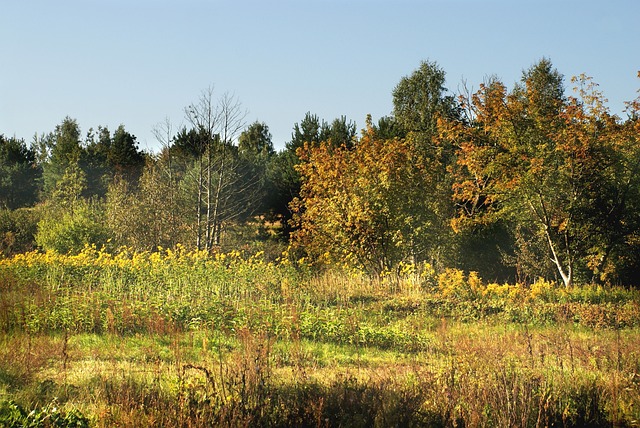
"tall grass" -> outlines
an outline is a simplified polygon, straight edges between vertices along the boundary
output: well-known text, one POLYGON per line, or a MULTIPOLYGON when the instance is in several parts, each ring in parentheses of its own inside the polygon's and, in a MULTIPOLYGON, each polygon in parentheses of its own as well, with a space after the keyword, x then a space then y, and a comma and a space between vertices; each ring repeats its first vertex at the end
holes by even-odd
POLYGON ((39 415, 46 419, 55 407, 58 420, 77 421, 84 414, 94 426, 612 426, 635 426, 640 419, 640 296, 637 290, 588 286, 566 289, 541 280, 530 286, 485 283, 473 273, 448 270, 437 274, 428 266, 404 266, 396 273, 372 279, 359 272, 333 271, 318 272, 284 257, 270 264, 259 254, 248 258, 237 252, 213 256, 181 249, 142 254, 124 250, 113 256, 89 247, 77 256, 33 252, 0 261, 0 402, 0 418, 39 415))

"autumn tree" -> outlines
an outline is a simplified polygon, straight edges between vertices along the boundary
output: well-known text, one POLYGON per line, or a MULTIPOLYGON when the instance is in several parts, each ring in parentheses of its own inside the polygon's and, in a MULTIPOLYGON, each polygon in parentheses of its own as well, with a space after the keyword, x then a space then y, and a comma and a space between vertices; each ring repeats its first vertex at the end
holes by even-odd
POLYGON ((638 285, 640 278, 640 200, 640 96, 627 104, 627 118, 624 122, 611 115, 604 104, 606 100, 591 79, 583 75, 574 79, 582 102, 578 104, 581 121, 573 121, 582 126, 584 138, 597 138, 602 141, 602 154, 597 166, 603 173, 598 180, 590 179, 586 185, 590 188, 591 202, 579 212, 583 217, 583 222, 588 226, 587 252, 585 264, 596 280, 616 284, 638 285))
POLYGON ((329 126, 324 120, 320 120, 317 115, 307 112, 301 121, 295 123, 293 129, 290 141, 286 142, 284 150, 275 158, 271 168, 271 174, 277 184, 276 190, 278 198, 278 205, 276 209, 283 217, 286 225, 291 216, 289 209, 289 203, 300 194, 301 178, 296 166, 299 164, 300 160, 297 154, 297 150, 304 147, 305 143, 312 146, 327 140, 329 133, 329 126))
MULTIPOLYGON (((497 78, 492 77, 480 86, 480 90, 473 95, 466 93, 460 96, 462 111, 461 120, 442 118, 438 120, 439 139, 455 148, 455 161, 448 165, 452 189, 451 199, 454 203, 456 213, 451 220, 451 225, 456 237, 459 266, 468 270, 478 271, 486 278, 508 280, 516 275, 511 265, 515 264, 511 259, 514 243, 512 222, 501 210, 502 206, 497 202, 501 190, 495 177, 495 168, 510 157, 501 148, 495 135, 500 135, 498 128, 498 119, 507 113, 505 102, 507 89, 497 78)), ((520 254, 519 264, 523 261, 520 254)))
POLYGON ((300 195, 301 179, 297 166, 300 162, 297 151, 305 146, 316 146, 323 142, 334 147, 344 146, 351 149, 357 140, 355 123, 346 119, 345 115, 335 119, 330 124, 320 119, 317 115, 307 112, 301 121, 294 124, 291 140, 285 144, 285 149, 276 154, 269 163, 268 172, 270 179, 274 184, 273 212, 282 218, 284 234, 288 235, 291 230, 291 221, 292 213, 289 206, 290 202, 300 195))
POLYGON ((297 167, 302 177, 301 195, 291 204, 295 213, 294 221, 298 229, 294 234, 294 241, 319 260, 349 264, 362 267, 373 273, 379 274, 396 268, 401 261, 417 261, 429 259, 431 249, 439 245, 432 237, 438 225, 434 213, 424 207, 424 189, 433 187, 428 162, 419 153, 411 140, 382 140, 376 138, 370 123, 368 128, 352 150, 345 146, 335 147, 328 142, 313 146, 308 144, 297 151, 302 161, 297 167))
MULTIPOLYGON (((492 224, 496 221, 504 221, 510 225, 518 252, 516 259, 519 269, 529 275, 553 275, 552 268, 567 288, 597 265, 589 255, 603 251, 602 243, 610 240, 602 228, 606 222, 604 212, 611 213, 616 204, 609 200, 611 178, 615 173, 617 150, 612 137, 616 134, 616 121, 603 106, 604 101, 593 85, 582 88, 578 97, 565 98, 562 75, 553 68, 549 60, 544 59, 523 73, 522 82, 509 94, 501 82, 495 79, 482 86, 467 104, 472 120, 469 127, 459 123, 442 121, 441 133, 458 142, 457 162, 454 168, 454 200, 458 205, 458 216, 453 227, 460 228, 470 224, 492 224)), ((583 76, 582 83, 589 83, 583 76)))

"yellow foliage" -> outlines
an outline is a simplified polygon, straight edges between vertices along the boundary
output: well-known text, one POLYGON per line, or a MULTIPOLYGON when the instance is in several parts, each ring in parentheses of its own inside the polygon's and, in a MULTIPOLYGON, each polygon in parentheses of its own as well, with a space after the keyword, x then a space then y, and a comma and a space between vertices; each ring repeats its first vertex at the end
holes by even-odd
POLYGON ((466 280, 463 270, 448 268, 445 271, 437 276, 437 282, 439 290, 443 297, 455 297, 464 298, 474 296, 481 287, 481 280, 478 278, 477 273, 473 272, 470 275, 470 281, 466 280))
MULTIPOLYGON (((272 263, 268 265, 264 263, 264 253, 260 252, 245 260, 242 253, 236 250, 226 253, 217 253, 212 256, 206 251, 188 250, 183 246, 179 245, 172 249, 166 249, 158 248, 158 251, 152 252, 145 251, 139 252, 126 247, 120 247, 116 253, 110 253, 92 246, 87 246, 77 254, 73 255, 65 254, 60 254, 54 251, 41 252, 35 251, 19 254, 7 259, 0 259, 0 267, 24 267, 31 268, 39 266, 46 267, 62 267, 81 268, 92 267, 106 269, 111 268, 134 271, 145 271, 164 268, 168 266, 192 266, 199 265, 215 267, 220 266, 228 268, 242 263, 248 266, 268 266, 275 267, 272 263)), ((279 260, 281 266, 291 263, 286 252, 279 260)), ((304 264, 306 260, 302 259, 298 263, 304 264)))
POLYGON ((547 299, 551 297, 555 293, 556 287, 556 283, 540 278, 530 285, 529 296, 529 300, 547 299))
POLYGON ((501 285, 496 283, 489 283, 482 291, 482 295, 486 297, 492 297, 507 298, 511 300, 516 300, 523 291, 522 286, 518 285, 513 285, 506 283, 501 285))

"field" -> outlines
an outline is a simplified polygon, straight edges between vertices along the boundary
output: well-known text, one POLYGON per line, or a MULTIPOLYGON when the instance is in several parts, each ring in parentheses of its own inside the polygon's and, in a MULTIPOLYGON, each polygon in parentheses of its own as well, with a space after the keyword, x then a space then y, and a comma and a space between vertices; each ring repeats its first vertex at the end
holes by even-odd
POLYGON ((249 258, 235 252, 212 257, 179 249, 144 254, 124 250, 113 256, 89 247, 75 257, 48 253, 29 253, 0 261, 0 426, 167 426, 186 427, 209 426, 434 426, 566 427, 640 426, 640 291, 586 286, 567 289, 541 280, 529 286, 490 283, 473 274, 450 269, 437 274, 429 265, 404 265, 396 272, 373 279, 359 272, 339 269, 319 272, 286 256, 268 262, 261 253, 249 258))

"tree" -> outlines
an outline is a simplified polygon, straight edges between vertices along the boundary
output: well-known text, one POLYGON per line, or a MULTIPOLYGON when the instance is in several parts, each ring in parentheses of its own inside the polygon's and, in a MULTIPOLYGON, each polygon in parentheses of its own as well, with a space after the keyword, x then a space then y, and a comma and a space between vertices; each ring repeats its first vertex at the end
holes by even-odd
POLYGON ((291 140, 285 144, 285 153, 278 160, 277 170, 281 176, 277 182, 281 185, 279 189, 280 198, 284 205, 284 209, 279 210, 284 214, 286 221, 290 218, 288 207, 289 202, 299 195, 301 182, 299 173, 296 168, 300 160, 297 154, 297 150, 304 147, 305 143, 313 146, 327 140, 330 132, 329 126, 324 120, 320 120, 317 115, 307 112, 304 118, 299 122, 294 124, 291 140))
POLYGON ((244 119, 246 115, 237 99, 226 93, 216 102, 213 98, 213 88, 204 91, 198 101, 185 109, 186 116, 192 126, 200 135, 198 157, 195 165, 196 211, 196 248, 210 250, 220 245, 224 226, 229 222, 240 219, 253 209, 251 201, 255 200, 257 182, 254 177, 249 180, 242 173, 242 164, 239 160, 236 140, 244 126, 244 119))
POLYGON ((298 228, 293 234, 294 242, 310 253, 315 259, 357 265, 375 274, 395 269, 401 261, 418 261, 428 259, 432 251, 440 243, 432 238, 439 225, 434 212, 424 208, 424 189, 433 187, 432 177, 428 172, 429 165, 426 159, 419 154, 412 140, 381 140, 376 138, 370 123, 368 128, 354 148, 350 150, 345 146, 336 148, 326 141, 316 146, 308 144, 297 151, 302 161, 297 167, 303 179, 300 197, 291 202, 295 214, 293 220, 298 228))
POLYGON ((327 140, 330 131, 329 126, 324 120, 321 121, 318 116, 307 112, 301 123, 295 123, 290 141, 285 144, 287 150, 291 152, 295 153, 297 149, 303 147, 305 143, 316 144, 327 140))
MULTIPOLYGON (((373 129, 377 138, 383 139, 406 138, 406 132, 394 116, 382 116, 378 121, 377 126, 374 126, 373 129)), ((371 121, 370 116, 367 121, 371 121)))
POLYGON ((43 167, 44 189, 45 195, 50 195, 55 188, 57 183, 63 176, 67 168, 78 163, 82 152, 80 137, 80 129, 76 120, 66 117, 61 124, 56 126, 54 133, 49 136, 50 146, 50 152, 44 162, 43 167))
POLYGON ((252 202, 253 208, 249 212, 255 212, 265 214, 273 211, 275 200, 275 185, 271 180, 268 173, 270 164, 276 153, 273 146, 271 134, 267 125, 256 121, 241 133, 238 139, 238 153, 244 179, 247 183, 255 182, 255 193, 256 199, 252 202))
MULTIPOLYGON (((158 184, 152 188, 160 188, 160 192, 164 197, 165 201, 161 206, 165 208, 166 217, 170 230, 177 231, 181 223, 180 219, 187 217, 178 203, 179 198, 179 189, 178 185, 179 181, 184 174, 185 168, 180 169, 176 160, 176 154, 179 138, 174 135, 173 125, 168 117, 152 130, 157 140, 161 145, 162 149, 158 157, 152 162, 147 162, 147 171, 150 166, 154 166, 156 174, 151 175, 158 184)), ((188 242, 187 241, 177 237, 181 234, 176 233, 170 240, 173 240, 172 246, 178 243, 188 242)))
POLYGON ((109 186, 106 201, 106 222, 112 232, 113 239, 119 245, 124 245, 142 251, 155 251, 158 247, 167 248, 172 248, 179 244, 188 244, 193 232, 189 210, 191 206, 182 201, 179 189, 169 178, 167 164, 166 151, 149 159, 138 184, 134 186, 123 178, 116 178, 109 186))
POLYGON ((36 242, 41 249, 55 251, 62 254, 80 252, 87 245, 95 245, 100 248, 106 245, 110 235, 110 231, 105 224, 104 210, 99 203, 81 199, 74 204, 74 209, 70 210, 49 212, 40 220, 35 238, 36 242))
POLYGON ((301 178, 296 166, 300 163, 297 151, 305 146, 317 146, 322 142, 327 143, 336 148, 344 146, 351 149, 357 141, 355 122, 350 121, 344 116, 337 118, 330 124, 308 111, 302 121, 294 124, 291 140, 285 144, 285 149, 272 158, 269 168, 269 174, 271 181, 275 184, 273 209, 275 213, 281 216, 283 225, 283 231, 287 236, 290 232, 292 212, 289 207, 290 202, 300 195, 301 178))
POLYGON ((285 236, 289 234, 291 225, 289 221, 292 215, 289 205, 292 200, 299 196, 301 183, 299 172, 295 169, 300 160, 294 151, 286 149, 275 154, 271 159, 268 165, 267 173, 270 181, 274 186, 272 196, 272 209, 275 216, 280 218, 285 236))
POLYGON ((607 195, 613 190, 608 188, 618 152, 611 137, 617 133, 615 119, 604 109, 602 96, 591 87, 577 98, 565 99, 562 75, 553 68, 549 60, 544 59, 523 73, 522 81, 508 96, 504 85, 495 79, 482 87, 467 104, 472 120, 470 125, 444 121, 441 133, 458 142, 457 163, 453 169, 455 178, 453 199, 458 205, 458 218, 453 225, 458 228, 468 224, 493 224, 497 221, 509 222, 519 251, 517 262, 525 274, 549 276, 551 266, 567 288, 590 270, 588 256, 609 239, 603 228, 615 205, 607 195))
MULTIPOLYGON (((454 203, 456 213, 451 221, 452 229, 456 234, 459 256, 459 266, 467 270, 479 272, 483 277, 498 280, 508 280, 521 273, 525 257, 525 247, 521 248, 520 255, 517 263, 512 260, 515 242, 515 235, 521 236, 509 219, 501 210, 502 206, 498 201, 501 190, 495 176, 497 167, 510 158, 498 143, 496 135, 502 135, 498 126, 499 118, 506 116, 506 87, 495 77, 490 77, 486 82, 480 85, 480 90, 475 94, 465 94, 461 97, 462 119, 442 119, 438 121, 439 134, 437 139, 446 140, 455 147, 455 161, 448 166, 452 189, 451 199, 454 203), (520 269, 512 271, 516 264, 520 269)), ((526 272, 541 270, 530 268, 526 272)))
POLYGON ((98 127, 97 140, 93 134, 93 130, 89 131, 85 147, 82 153, 81 164, 87 175, 88 183, 88 196, 95 195, 101 197, 105 195, 107 186, 116 177, 123 178, 135 186, 140 177, 145 164, 146 156, 138 147, 136 137, 126 131, 124 125, 120 125, 112 135, 107 127, 98 127))
POLYGON ((256 121, 248 126, 240 135, 238 139, 238 149, 241 154, 251 157, 256 157, 267 158, 273 155, 275 152, 272 141, 272 137, 268 127, 265 123, 256 121))
POLYGON ((442 267, 454 263, 455 245, 448 223, 453 214, 453 207, 451 203, 452 182, 448 169, 454 161, 454 149, 451 141, 437 138, 437 124, 439 120, 454 120, 461 121, 460 108, 454 97, 448 94, 445 84, 445 71, 434 62, 424 61, 411 75, 403 77, 393 90, 394 117, 380 122, 385 133, 403 135, 423 159, 429 179, 430 186, 422 188, 423 209, 433 215, 432 223, 439 226, 429 229, 430 236, 424 238, 439 244, 430 247, 430 261, 442 267))
POLYGON ((48 202, 67 211, 73 211, 74 208, 82 198, 82 195, 86 188, 86 175, 77 163, 67 167, 62 177, 57 182, 48 202))
POLYGON ((341 116, 340 118, 336 118, 330 125, 327 137, 327 141, 330 141, 333 146, 337 147, 344 146, 348 149, 353 148, 356 137, 356 124, 351 121, 347 122, 346 116, 341 116))
POLYGON ((398 124, 407 132, 417 133, 430 137, 436 133, 436 123, 438 116, 449 118, 457 118, 459 113, 455 98, 451 95, 446 95, 447 91, 445 84, 445 71, 434 62, 422 61, 418 69, 409 76, 403 77, 393 90, 394 117, 398 124))
POLYGON ((590 175, 585 185, 589 190, 590 200, 579 211, 579 217, 585 228, 586 257, 584 264, 593 274, 594 280, 612 284, 638 285, 640 277, 640 188, 640 114, 640 97, 626 104, 628 117, 623 123, 611 115, 605 105, 606 101, 591 78, 583 75, 573 79, 580 97, 571 101, 577 107, 572 124, 581 127, 581 140, 599 138, 602 153, 595 163, 586 167, 600 172, 597 179, 590 175))
POLYGON ((113 135, 109 149, 107 152, 107 162, 112 172, 123 177, 132 183, 136 184, 142 173, 143 168, 145 164, 145 154, 138 148, 138 144, 135 136, 126 131, 124 125, 120 125, 116 130, 113 135))
POLYGON ((0 208, 15 209, 32 205, 37 201, 37 183, 40 177, 41 173, 40 169, 36 166, 36 154, 34 150, 26 146, 24 140, 19 140, 15 138, 6 138, 0 133, 0 208))
POLYGON ((35 249, 35 236, 37 232, 37 227, 42 210, 35 208, 20 208, 12 210, 0 208, 0 256, 5 257, 10 257, 16 254, 24 253, 35 249))
POLYGON ((100 198, 105 197, 109 182, 113 179, 114 173, 109 167, 108 162, 108 156, 111 146, 111 135, 108 128, 99 126, 97 130, 97 136, 92 128, 88 132, 85 141, 85 146, 81 156, 80 163, 82 170, 85 171, 87 180, 86 197, 96 196, 100 198))

